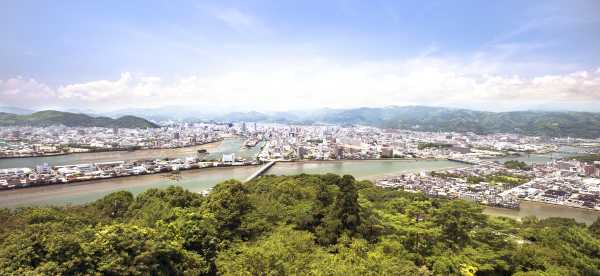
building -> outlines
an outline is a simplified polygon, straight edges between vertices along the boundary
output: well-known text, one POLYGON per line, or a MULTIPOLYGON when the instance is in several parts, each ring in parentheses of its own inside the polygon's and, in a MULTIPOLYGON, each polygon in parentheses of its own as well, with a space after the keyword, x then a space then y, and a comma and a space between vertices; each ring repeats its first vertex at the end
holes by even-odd
POLYGON ((233 153, 229 154, 223 154, 222 158, 222 162, 226 164, 230 164, 234 162, 235 162, 235 154, 233 153))
POLYGON ((308 153, 308 149, 306 147, 300 146, 298 149, 298 159, 304 159, 307 155, 308 153))
POLYGON ((391 147, 382 147, 381 152, 381 158, 392 158, 394 157, 393 148, 391 147))

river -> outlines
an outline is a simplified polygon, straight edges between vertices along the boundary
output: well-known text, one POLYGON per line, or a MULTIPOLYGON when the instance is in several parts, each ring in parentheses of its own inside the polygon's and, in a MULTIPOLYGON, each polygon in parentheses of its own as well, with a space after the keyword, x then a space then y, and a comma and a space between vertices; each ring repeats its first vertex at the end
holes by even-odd
MULTIPOLYGON (((147 189, 166 187, 170 185, 177 185, 194 192, 200 192, 209 188, 220 182, 229 179, 236 179, 242 181, 254 173, 259 168, 255 166, 244 166, 242 167, 226 167, 191 170, 181 172, 181 178, 178 182, 168 178, 168 174, 160 174, 128 177, 112 179, 96 180, 84 182, 18 189, 0 192, 0 207, 13 207, 37 205, 54 205, 79 204, 92 201, 114 191, 127 190, 135 194, 142 192, 147 189)), ((425 170, 437 170, 464 166, 464 164, 450 161, 421 160, 417 161, 387 160, 372 160, 368 161, 336 161, 314 162, 285 162, 276 164, 265 174, 286 175, 292 175, 302 173, 322 173, 353 174, 356 178, 372 180, 377 176, 405 172, 411 172, 425 170)))
POLYGON ((228 138, 221 141, 215 142, 197 146, 168 149, 148 149, 132 151, 119 151, 107 152, 85 153, 78 153, 65 155, 21 158, 8 158, 0 159, 0 169, 7 168, 27 167, 34 168, 38 165, 46 163, 51 166, 75 164, 94 163, 112 161, 169 158, 180 158, 194 156, 198 155, 197 150, 204 149, 209 152, 207 158, 212 159, 220 159, 223 153, 236 153, 236 156, 253 159, 262 144, 251 149, 240 149, 243 138, 228 138))
MULTIPOLYGON (((244 180, 257 170, 256 166, 201 169, 181 172, 181 178, 178 182, 161 175, 150 175, 92 181, 13 190, 0 192, 0 207, 7 207, 11 208, 25 206, 80 204, 90 202, 112 192, 120 190, 127 190, 137 194, 151 188, 162 188, 172 185, 178 185, 194 192, 200 192, 208 189, 218 183, 228 179, 244 180)), ((446 169, 467 166, 461 163, 441 160, 379 160, 357 161, 324 161, 280 162, 267 171, 266 174, 282 175, 335 173, 336 174, 352 174, 358 179, 372 180, 379 176, 399 174, 407 172, 416 172, 446 169)), ((580 222, 591 223, 599 216, 600 212, 588 210, 530 202, 523 202, 519 210, 486 207, 484 213, 492 215, 500 215, 518 219, 525 216, 549 217, 556 216, 573 218, 580 222)), ((242 139, 225 139, 217 144, 205 145, 199 147, 207 147, 212 157, 218 158, 221 153, 234 153, 238 156, 252 159, 260 149, 260 145, 251 149, 240 149, 242 139)), ((44 157, 45 162, 52 164, 59 164, 97 162, 93 155, 99 154, 100 158, 107 158, 105 153, 44 157), (74 158, 72 157, 81 157, 86 159, 74 158)), ((184 148, 168 150, 157 150, 161 157, 181 157, 195 154, 196 148, 184 148)), ((543 163, 551 160, 553 156, 549 155, 533 155, 518 157, 518 160, 534 163, 543 163)), ((139 158, 142 151, 114 153, 118 160, 139 158)), ((5 159, 14 161, 34 163, 40 161, 39 157, 33 160, 5 159)), ((155 158, 160 156, 151 156, 155 158)))
POLYGON ((519 156, 514 156, 504 157, 493 159, 503 163, 503 162, 510 160, 515 160, 524 162, 528 164, 543 164, 547 162, 550 162, 554 160, 576 155, 583 154, 585 149, 576 147, 568 146, 561 146, 558 153, 534 154, 522 154, 519 156))

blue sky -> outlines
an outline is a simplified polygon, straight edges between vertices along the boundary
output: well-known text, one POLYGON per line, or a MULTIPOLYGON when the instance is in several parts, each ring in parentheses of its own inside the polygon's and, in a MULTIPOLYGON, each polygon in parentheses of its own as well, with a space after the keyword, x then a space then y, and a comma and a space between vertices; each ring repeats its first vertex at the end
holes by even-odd
POLYGON ((61 108, 74 105, 103 110, 133 107, 155 107, 163 105, 192 105, 210 109, 261 110, 278 110, 321 107, 349 107, 417 104, 462 107, 490 110, 539 109, 566 109, 599 111, 600 89, 600 1, 584 1, 94 1, 7 1, 0 4, 0 105, 40 108, 61 108))

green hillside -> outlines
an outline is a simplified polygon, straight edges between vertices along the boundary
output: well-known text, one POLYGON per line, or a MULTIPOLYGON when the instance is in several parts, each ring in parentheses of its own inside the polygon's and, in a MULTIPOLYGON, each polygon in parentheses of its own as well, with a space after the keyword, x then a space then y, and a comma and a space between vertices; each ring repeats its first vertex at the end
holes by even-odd
POLYGON ((396 128, 426 131, 443 131, 472 132, 480 134, 503 133, 515 133, 533 136, 596 138, 600 138, 600 113, 582 112, 517 111, 511 112, 490 112, 461 109, 421 106, 390 106, 381 108, 328 109, 324 109, 308 112, 259 113, 255 112, 239 113, 232 113, 214 118, 219 121, 257 121, 306 124, 317 123, 325 123, 345 125, 352 124, 359 124, 387 128, 396 128))
POLYGON ((29 115, 19 115, 7 113, 0 113, 0 126, 40 126, 63 125, 73 127, 108 127, 131 128, 150 128, 159 127, 155 124, 140 117, 130 116, 124 116, 117 119, 113 119, 108 117, 93 117, 88 115, 82 114, 47 110, 33 113, 29 115))
POLYGON ((481 134, 496 133, 516 133, 535 136, 596 138, 600 137, 600 113, 578 112, 553 112, 531 111, 499 112, 488 112, 469 110, 419 106, 407 106, 405 107, 367 108, 331 111, 322 116, 314 119, 326 122, 333 123, 362 124, 388 128, 398 128, 429 131, 444 131, 473 132, 481 134))
POLYGON ((588 227, 571 219, 547 219, 525 218, 522 222, 484 215, 481 207, 469 202, 426 198, 422 195, 376 187, 368 181, 355 181, 352 176, 323 175, 265 176, 245 184, 235 181, 228 181, 217 185, 207 198, 174 186, 164 190, 151 189, 135 197, 130 192, 116 192, 87 205, 57 208, 39 207, 0 211, 0 274, 5 275, 337 275, 600 275, 600 220, 588 227))

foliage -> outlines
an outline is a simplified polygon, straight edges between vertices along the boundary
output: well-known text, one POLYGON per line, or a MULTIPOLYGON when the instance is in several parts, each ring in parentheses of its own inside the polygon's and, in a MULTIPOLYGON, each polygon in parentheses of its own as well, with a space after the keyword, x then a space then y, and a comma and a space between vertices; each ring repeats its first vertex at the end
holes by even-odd
POLYGON ((0 113, 0 126, 13 126, 17 125, 24 126, 41 126, 62 125, 74 127, 107 127, 130 128, 155 128, 159 126, 140 117, 130 116, 124 116, 117 119, 114 119, 106 117, 93 117, 88 115, 50 110, 47 110, 25 115, 19 115, 7 113, 0 113))
POLYGON ((309 113, 290 113, 271 115, 253 112, 246 114, 235 113, 216 118, 221 121, 259 121, 305 123, 316 122, 330 123, 341 125, 367 125, 385 128, 396 128, 420 131, 465 132, 472 132, 480 134, 499 133, 514 133, 534 136, 596 138, 600 137, 600 113, 582 112, 556 112, 534 111, 489 112, 461 109, 421 106, 391 106, 379 108, 327 109, 309 113))
POLYGON ((571 159, 578 160, 578 161, 590 163, 596 161, 600 161, 600 153, 595 153, 597 154, 592 154, 573 156, 566 159, 571 159))
POLYGON ((175 187, 164 189, 151 189, 134 197, 129 192, 116 192, 87 205, 64 207, 34 207, 0 211, 0 275, 27 274, 76 275, 93 274, 120 275, 437 275, 600 275, 600 220, 589 226, 578 223, 571 219, 527 217, 520 222, 511 219, 484 215, 480 206, 460 200, 430 199, 423 195, 378 187, 367 181, 357 181, 351 176, 324 175, 264 176, 246 183, 231 180, 218 184, 207 197, 175 187))
POLYGON ((527 170, 531 170, 531 167, 524 162, 515 160, 509 160, 504 163, 504 166, 509 169, 527 170))

